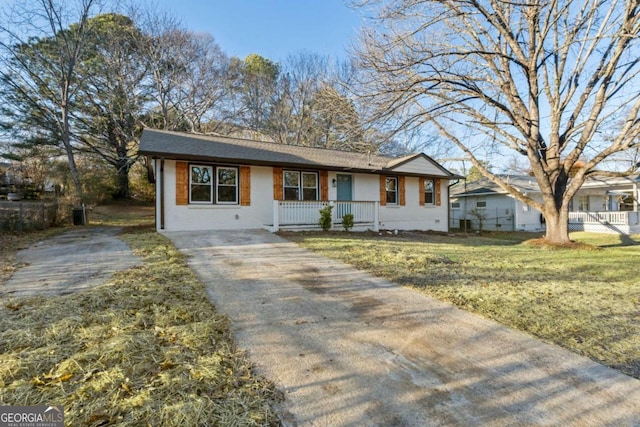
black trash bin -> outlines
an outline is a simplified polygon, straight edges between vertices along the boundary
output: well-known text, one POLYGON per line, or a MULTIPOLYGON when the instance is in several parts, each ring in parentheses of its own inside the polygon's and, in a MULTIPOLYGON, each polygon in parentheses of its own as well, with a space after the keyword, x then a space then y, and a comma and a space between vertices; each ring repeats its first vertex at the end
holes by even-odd
POLYGON ((84 225, 85 223, 84 219, 83 210, 82 208, 74 208, 73 211, 73 224, 76 225, 84 225))

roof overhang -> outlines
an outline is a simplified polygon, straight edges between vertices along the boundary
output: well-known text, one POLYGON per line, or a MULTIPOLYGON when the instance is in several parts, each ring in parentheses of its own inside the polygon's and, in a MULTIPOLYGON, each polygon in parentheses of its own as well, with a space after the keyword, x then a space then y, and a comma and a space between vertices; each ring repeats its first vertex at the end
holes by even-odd
POLYGON ((448 171, 424 154, 418 154, 398 159, 376 155, 278 144, 222 137, 215 137, 154 130, 145 130, 141 139, 139 154, 158 159, 228 164, 305 169, 320 169, 332 171, 375 174, 383 175, 388 174, 446 179, 458 179, 458 176, 448 171), (434 167, 429 171, 396 171, 397 167, 418 158, 427 158, 434 167))

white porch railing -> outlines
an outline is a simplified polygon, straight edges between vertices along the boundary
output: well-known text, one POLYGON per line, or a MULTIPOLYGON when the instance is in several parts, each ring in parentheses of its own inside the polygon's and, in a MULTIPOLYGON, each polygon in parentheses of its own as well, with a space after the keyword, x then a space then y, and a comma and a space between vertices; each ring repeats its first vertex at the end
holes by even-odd
POLYGON ((605 211, 601 212, 569 212, 569 223, 587 224, 600 224, 623 225, 631 225, 638 224, 638 212, 620 211, 605 211))
POLYGON ((276 232, 282 227, 314 228, 319 226, 320 210, 328 205, 334 206, 332 213, 332 221, 334 225, 342 223, 342 217, 346 214, 351 213, 354 217, 354 225, 366 226, 370 226, 373 230, 378 231, 378 202, 372 201, 279 201, 275 200, 273 211, 273 228, 276 232))

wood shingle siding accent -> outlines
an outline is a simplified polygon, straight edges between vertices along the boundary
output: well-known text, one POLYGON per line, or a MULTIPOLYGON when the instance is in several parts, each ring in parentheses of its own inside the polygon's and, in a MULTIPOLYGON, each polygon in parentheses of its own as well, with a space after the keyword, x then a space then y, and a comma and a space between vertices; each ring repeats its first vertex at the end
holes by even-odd
POLYGON ((419 205, 421 206, 425 206, 425 178, 420 176, 419 181, 419 205))
POLYGON ((188 205, 189 201, 189 166, 187 162, 182 162, 178 161, 176 164, 176 205, 188 205))
POLYGON ((324 170, 320 170, 320 200, 324 201, 329 200, 329 188, 328 175, 328 171, 324 170))
POLYGON ((240 206, 251 206, 251 168, 248 166, 240 166, 240 206))
POLYGON ((380 206, 386 206, 386 176, 382 175, 380 175, 380 206))
POLYGON ((274 167, 273 170, 273 196, 274 200, 283 200, 283 172, 282 168, 278 168, 274 167))
POLYGON ((441 206, 441 179, 436 179, 434 184, 435 188, 435 192, 436 204, 437 206, 441 206))
POLYGON ((398 179, 399 205, 401 206, 405 206, 406 204, 405 180, 405 176, 400 176, 398 179))

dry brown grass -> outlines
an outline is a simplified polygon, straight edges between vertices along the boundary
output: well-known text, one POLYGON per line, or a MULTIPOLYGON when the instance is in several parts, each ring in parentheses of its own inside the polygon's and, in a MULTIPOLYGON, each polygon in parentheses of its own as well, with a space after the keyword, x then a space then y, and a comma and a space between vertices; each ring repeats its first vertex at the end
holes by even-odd
POLYGON ((67 425, 90 426, 116 425, 121 426, 224 426, 279 425, 278 419, 272 407, 281 397, 271 383, 253 374, 251 364, 235 347, 230 331, 230 320, 218 313, 208 300, 203 286, 188 267, 183 256, 163 237, 144 225, 129 229, 122 237, 144 261, 143 265, 118 273, 107 283, 97 288, 76 294, 49 298, 26 298, 0 301, 0 405, 62 404, 67 425))

